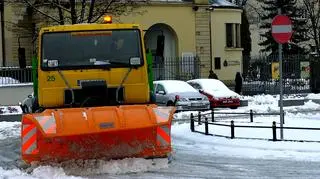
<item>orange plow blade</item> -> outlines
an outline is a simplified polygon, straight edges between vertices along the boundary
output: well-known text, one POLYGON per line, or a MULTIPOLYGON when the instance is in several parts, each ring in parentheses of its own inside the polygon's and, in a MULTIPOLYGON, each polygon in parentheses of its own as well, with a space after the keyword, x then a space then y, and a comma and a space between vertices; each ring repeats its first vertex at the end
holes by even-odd
POLYGON ((48 109, 41 113, 31 114, 25 114, 22 119, 21 136, 21 150, 22 158, 25 162, 30 163, 34 161, 43 162, 47 161, 58 162, 76 159, 95 159, 99 158, 108 159, 119 159, 129 157, 149 158, 162 157, 167 157, 171 152, 171 124, 175 108, 173 107, 161 107, 154 105, 125 105, 117 107, 73 108, 59 109, 48 109))

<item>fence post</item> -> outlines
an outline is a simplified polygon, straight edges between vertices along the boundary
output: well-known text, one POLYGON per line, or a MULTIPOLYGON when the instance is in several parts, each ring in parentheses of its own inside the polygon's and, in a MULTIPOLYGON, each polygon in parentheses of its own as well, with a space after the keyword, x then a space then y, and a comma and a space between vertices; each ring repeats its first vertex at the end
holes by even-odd
POLYGON ((202 112, 198 111, 198 125, 201 125, 201 113, 202 112))
POLYGON ((205 117, 205 135, 209 135, 208 126, 208 119, 209 118, 205 117))
POLYGON ((214 122, 214 108, 211 108, 211 114, 212 122, 214 122))
POLYGON ((234 121, 232 119, 231 124, 231 139, 233 139, 235 137, 234 132, 234 121))
POLYGON ((272 126, 273 137, 273 141, 277 141, 276 130, 276 123, 277 122, 273 121, 272 126))
POLYGON ((194 129, 194 117, 192 112, 190 118, 191 119, 190 124, 190 128, 192 132, 196 131, 194 129))
POLYGON ((254 110, 250 109, 250 122, 253 122, 253 111, 254 110))

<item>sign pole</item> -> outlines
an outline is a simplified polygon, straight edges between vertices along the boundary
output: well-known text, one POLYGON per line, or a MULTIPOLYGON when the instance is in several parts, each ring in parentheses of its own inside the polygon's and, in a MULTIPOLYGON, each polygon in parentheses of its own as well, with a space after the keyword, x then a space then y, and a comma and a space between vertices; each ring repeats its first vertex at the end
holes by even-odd
MULTIPOLYGON (((280 137, 282 141, 284 137, 283 132, 284 115, 283 108, 283 66, 282 54, 283 48, 282 43, 278 43, 279 65, 280 81, 280 137)), ((281 8, 278 8, 278 14, 281 15, 281 8)))
MULTIPOLYGON (((284 137, 283 134, 283 125, 284 121, 283 104, 283 69, 282 65, 283 67, 282 52, 283 51, 282 44, 280 43, 278 43, 279 62, 279 66, 280 80, 280 137, 282 141, 284 137)), ((281 8, 278 8, 278 14, 281 15, 281 8)))
POLYGON ((279 65, 280 81, 280 137, 282 141, 283 139, 283 129, 284 119, 283 102, 283 72, 282 67, 283 65, 282 60, 283 62, 282 57, 282 44, 279 43, 278 45, 279 47, 279 65))
POLYGON ((275 41, 278 42, 279 64, 280 85, 280 99, 279 103, 280 109, 280 132, 281 140, 283 140, 283 128, 284 121, 283 100, 283 62, 282 58, 283 48, 282 44, 287 43, 288 43, 292 36, 293 32, 292 27, 292 23, 289 16, 281 15, 281 8, 278 8, 278 14, 272 21, 272 25, 271 23, 272 29, 272 35, 275 41))

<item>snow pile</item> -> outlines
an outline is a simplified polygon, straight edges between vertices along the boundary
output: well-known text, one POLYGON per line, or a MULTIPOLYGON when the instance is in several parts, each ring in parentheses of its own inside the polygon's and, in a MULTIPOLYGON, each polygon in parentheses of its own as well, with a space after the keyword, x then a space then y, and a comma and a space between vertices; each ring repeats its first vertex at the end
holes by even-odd
POLYGON ((32 167, 27 169, 26 172, 17 169, 5 170, 0 167, 0 178, 17 178, 26 179, 43 178, 54 179, 58 178, 65 179, 79 179, 90 178, 96 175, 106 174, 111 175, 119 175, 133 173, 144 172, 157 171, 163 168, 168 168, 168 159, 156 159, 150 160, 139 158, 127 158, 122 160, 117 160, 105 161, 101 160, 71 161, 59 164, 42 165, 40 166, 33 165, 32 167), (85 177, 90 175, 91 177, 85 177))
POLYGON ((19 80, 13 79, 15 78, 7 77, 0 77, 0 84, 16 84, 20 83, 19 80))
POLYGON ((70 161, 59 164, 64 170, 68 175, 79 175, 84 176, 89 175, 112 174, 118 175, 123 174, 134 173, 156 171, 162 168, 168 168, 168 158, 156 159, 151 160, 140 158, 126 158, 121 160, 112 160, 108 161, 100 160, 88 160, 70 161))
POLYGON ((8 115, 12 114, 10 115, 17 114, 21 114, 22 112, 21 107, 19 106, 0 106, 0 115, 8 115))
POLYGON ((41 178, 52 179, 60 178, 58 179, 83 179, 82 177, 68 176, 65 173, 61 168, 56 168, 47 166, 43 166, 43 167, 36 168, 31 174, 29 174, 20 170, 16 169, 8 170, 4 170, 4 169, 0 167, 0 178, 7 178, 26 179, 37 179, 41 178))
MULTIPOLYGON (((275 159, 298 160, 303 161, 320 161, 320 143, 287 142, 283 141, 274 142, 265 140, 232 139, 232 140, 220 137, 207 136, 199 133, 191 133, 190 128, 190 124, 176 124, 172 126, 172 138, 179 138, 179 140, 174 140, 174 146, 197 152, 198 155, 216 155, 245 158, 262 159, 266 159, 270 160, 275 159)), ((235 137, 250 137, 262 135, 266 136, 271 139, 272 135, 271 129, 267 130, 255 129, 248 129, 236 128, 235 133, 235 137)), ((230 128, 215 126, 216 127, 209 126, 209 133, 218 133, 230 135, 230 128)), ((289 135, 289 131, 284 131, 284 138, 290 138, 290 135, 296 133, 295 137, 306 131, 292 131, 289 135)), ((309 137, 313 137, 316 138, 320 133, 319 132, 312 134, 312 131, 309 131, 309 137)), ((196 126, 196 130, 204 132, 204 125, 196 126)), ((278 140, 279 138, 279 130, 278 132, 278 140)))
POLYGON ((18 137, 20 136, 21 124, 20 122, 0 122, 0 140, 5 139, 9 137, 18 137))
POLYGON ((316 94, 312 93, 310 94, 309 94, 304 98, 307 99, 320 99, 320 94, 316 94))

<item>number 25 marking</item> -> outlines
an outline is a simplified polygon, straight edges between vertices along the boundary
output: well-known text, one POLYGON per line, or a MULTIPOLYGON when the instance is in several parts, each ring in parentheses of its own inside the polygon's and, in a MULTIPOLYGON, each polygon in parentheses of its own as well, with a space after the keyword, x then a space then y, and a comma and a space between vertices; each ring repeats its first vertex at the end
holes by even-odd
POLYGON ((55 76, 47 76, 47 81, 55 81, 55 76))

